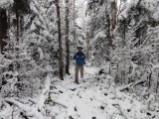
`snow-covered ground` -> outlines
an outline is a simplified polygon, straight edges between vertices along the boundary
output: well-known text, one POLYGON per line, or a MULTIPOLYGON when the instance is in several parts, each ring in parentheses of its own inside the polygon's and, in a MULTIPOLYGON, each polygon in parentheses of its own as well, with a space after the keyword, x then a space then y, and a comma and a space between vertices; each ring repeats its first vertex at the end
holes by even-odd
MULTIPOLYGON (((61 106, 54 106, 50 108, 51 113, 55 114, 56 119, 149 119, 149 118, 146 112, 147 107, 143 104, 141 100, 137 99, 138 98, 134 96, 136 95, 131 95, 120 92, 118 90, 114 84, 112 80, 113 80, 110 76, 106 76, 106 78, 100 78, 102 79, 94 78, 86 78, 80 80, 80 84, 78 85, 74 83, 74 79, 72 77, 68 77, 63 81, 56 80, 53 84, 55 86, 51 94, 51 98, 61 104, 65 106, 67 107, 65 108, 61 106)), ((85 69, 86 73, 86 77, 90 77, 97 73, 99 69, 92 67, 86 67, 85 69)), ((73 70, 71 70, 71 73, 74 74, 73 70)))
POLYGON ((26 114, 27 119, 151 119, 151 118, 155 119, 159 119, 157 116, 148 111, 146 106, 142 100, 134 95, 129 94, 120 92, 113 82, 113 77, 106 75, 105 77, 99 78, 95 77, 99 69, 94 67, 86 67, 85 70, 86 74, 85 75, 86 78, 80 79, 80 85, 75 84, 73 76, 74 72, 74 68, 71 69, 71 76, 66 76, 65 80, 63 81, 53 78, 49 79, 47 76, 46 82, 44 88, 38 98, 34 99, 24 99, 23 101, 19 101, 15 99, 3 99, 4 101, 13 103, 14 105, 10 106, 5 103, 8 108, 4 108, 0 112, 0 118, 11 119, 13 114, 15 119, 24 119, 26 114), (21 116, 18 116, 18 113, 20 113, 21 116))

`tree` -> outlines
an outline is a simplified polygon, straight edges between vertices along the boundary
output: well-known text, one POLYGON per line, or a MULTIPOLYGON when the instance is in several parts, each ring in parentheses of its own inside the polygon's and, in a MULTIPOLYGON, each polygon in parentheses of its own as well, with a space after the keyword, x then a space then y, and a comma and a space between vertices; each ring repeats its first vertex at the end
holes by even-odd
POLYGON ((112 27, 111 25, 111 31, 113 31, 115 29, 116 25, 116 21, 117 9, 117 5, 116 0, 112 1, 114 2, 111 2, 111 20, 112 24, 111 22, 112 27))
POLYGON ((66 71, 65 69, 66 73, 66 74, 70 75, 69 69, 70 67, 70 47, 69 34, 69 30, 70 32, 69 27, 69 12, 70 14, 69 9, 69 0, 65 0, 66 5, 65 10, 66 11, 65 16, 65 37, 66 51, 66 71))
POLYGON ((112 47, 111 30, 111 19, 110 4, 111 2, 107 0, 106 1, 100 0, 89 0, 88 7, 87 15, 90 16, 91 16, 89 22, 88 20, 89 29, 88 31, 89 37, 92 41, 89 42, 92 44, 90 44, 92 51, 91 51, 93 62, 94 60, 94 64, 101 65, 103 65, 103 63, 106 63, 111 60, 111 51, 112 47), (104 52, 106 53, 103 53, 104 52))
POLYGON ((54 38, 57 32, 55 29, 56 21, 55 22, 56 16, 55 11, 56 9, 54 3, 48 4, 54 7, 45 7, 46 3, 42 4, 39 0, 33 0, 32 2, 31 0, 32 10, 32 14, 26 15, 24 17, 25 23, 23 24, 24 30, 22 34, 23 35, 20 35, 21 42, 17 43, 16 30, 16 26, 12 25, 11 26, 9 30, 9 34, 10 38, 5 41, 9 44, 5 47, 5 52, 3 60, 3 61, 2 63, 1 61, 3 78, 8 81, 10 82, 5 85, 10 85, 16 89, 17 94, 15 94, 14 90, 10 90, 10 87, 7 87, 6 96, 11 91, 13 92, 10 94, 21 96, 19 95, 27 96, 31 96, 37 93, 39 86, 43 86, 43 79, 44 79, 49 75, 50 77, 50 74, 54 76, 57 75, 57 50, 56 48, 58 43, 57 42, 54 38), (20 66, 19 69, 15 67, 20 66))
MULTIPOLYGON (((76 0, 73 0, 72 4, 73 8, 73 37, 75 42, 77 43, 76 39, 77 40, 76 36, 77 38, 76 29, 76 4, 75 6, 76 0)), ((77 44, 76 43, 76 45, 77 45, 77 44)))
POLYGON ((59 64, 59 75, 61 80, 64 80, 64 74, 63 70, 64 68, 63 59, 63 55, 62 40, 61 27, 61 23, 60 8, 60 4, 59 0, 56 0, 56 7, 57 11, 56 9, 57 13, 57 22, 58 34, 58 38, 59 52, 59 58, 58 56, 59 64))
POLYGON ((158 92, 158 67, 157 65, 159 64, 158 59, 158 53, 157 51, 159 47, 158 44, 158 27, 159 29, 158 25, 159 21, 157 15, 158 17, 159 12, 156 8, 158 7, 157 1, 147 1, 139 0, 133 1, 135 0, 132 0, 128 1, 123 1, 123 2, 120 9, 119 10, 119 14, 117 18, 118 22, 117 24, 118 26, 116 32, 116 36, 115 41, 116 45, 115 54, 117 61, 117 70, 116 79, 122 84, 124 84, 134 82, 139 80, 145 80, 144 84, 143 85, 149 89, 149 92, 158 92))
POLYGON ((29 0, 14 0, 13 6, 12 9, 16 16, 17 31, 17 40, 19 43, 20 29, 20 17, 23 15, 30 13, 30 4, 29 0))
POLYGON ((6 9, 0 9, 0 39, 1 53, 3 53, 4 48, 6 44, 6 42, 4 41, 7 37, 8 24, 7 20, 7 16, 6 9))

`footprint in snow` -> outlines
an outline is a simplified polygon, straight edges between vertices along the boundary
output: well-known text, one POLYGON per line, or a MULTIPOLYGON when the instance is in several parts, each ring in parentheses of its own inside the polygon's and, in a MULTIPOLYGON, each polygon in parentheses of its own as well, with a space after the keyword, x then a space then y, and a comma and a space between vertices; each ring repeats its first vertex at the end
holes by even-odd
POLYGON ((103 110, 106 108, 104 106, 100 106, 100 109, 103 110))
POLYGON ((91 101, 93 101, 93 98, 90 98, 91 101))
POLYGON ((92 119, 98 119, 96 117, 92 117, 92 119))
POLYGON ((108 96, 108 94, 106 93, 103 94, 106 96, 108 96))
POLYGON ((72 88, 74 89, 69 89, 72 91, 76 91, 76 88, 72 88))
POLYGON ((77 107, 74 107, 74 111, 77 111, 77 107))
POLYGON ((63 94, 62 93, 64 92, 60 90, 59 93, 63 94))
POLYGON ((127 112, 130 112, 131 110, 132 109, 127 109, 127 112))
POLYGON ((75 119, 71 116, 69 116, 69 119, 75 119))
POLYGON ((78 94, 76 95, 80 98, 82 98, 82 96, 78 94))

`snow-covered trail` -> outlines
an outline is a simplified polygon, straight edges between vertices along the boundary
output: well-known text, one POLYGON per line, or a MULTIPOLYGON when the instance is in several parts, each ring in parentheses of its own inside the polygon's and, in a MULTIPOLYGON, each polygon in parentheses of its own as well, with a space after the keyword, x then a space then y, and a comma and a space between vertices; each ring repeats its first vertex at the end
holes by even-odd
MULTIPOLYGON (((99 80, 94 78, 90 79, 89 78, 83 79, 80 80, 80 84, 78 85, 74 83, 74 79, 71 77, 66 77, 65 81, 53 80, 52 83, 51 98, 61 104, 66 106, 68 108, 64 108, 60 105, 54 106, 50 108, 50 112, 55 115, 55 119, 149 119, 149 118, 144 111, 144 108, 146 111, 146 107, 135 97, 131 96, 131 95, 119 92, 113 83, 110 83, 112 79, 108 75, 107 78, 103 78, 99 80)), ((92 67, 88 68, 88 67, 84 70, 86 70, 86 77, 88 76, 92 76, 97 70, 98 69, 92 67)), ((72 69, 70 73, 74 73, 72 69)))
POLYGON ((19 114, 22 112, 30 119, 153 119, 159 119, 159 116, 154 116, 151 112, 151 115, 146 114, 148 113, 147 108, 142 100, 134 95, 130 95, 129 93, 124 93, 120 92, 118 88, 115 85, 112 77, 108 75, 96 78, 95 76, 99 69, 95 67, 86 67, 85 70, 86 74, 84 79, 80 79, 80 84, 75 84, 73 76, 74 72, 74 68, 71 68, 71 76, 66 76, 64 82, 58 79, 47 77, 45 83, 44 87, 40 94, 32 99, 27 99, 19 100, 11 98, 11 99, 5 98, 3 102, 6 107, 2 110, 0 110, 0 118, 7 117, 10 119, 12 119, 13 112, 16 119, 23 119, 22 115, 19 114), (15 108, 9 105, 9 103, 13 103, 15 106, 15 108))

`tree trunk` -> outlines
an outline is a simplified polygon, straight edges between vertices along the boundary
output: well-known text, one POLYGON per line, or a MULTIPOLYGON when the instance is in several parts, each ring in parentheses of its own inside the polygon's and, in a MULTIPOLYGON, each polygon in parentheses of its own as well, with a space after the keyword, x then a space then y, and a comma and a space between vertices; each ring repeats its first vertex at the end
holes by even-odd
POLYGON ((106 35, 109 42, 109 46, 112 47, 112 42, 111 35, 110 32, 111 34, 110 30, 111 32, 110 28, 111 24, 110 19, 110 15, 108 14, 106 14, 106 35))
POLYGON ((69 35, 69 0, 65 0, 66 4, 66 8, 65 9, 66 11, 65 16, 66 14, 65 19, 65 28, 66 26, 65 33, 65 37, 66 51, 66 67, 65 71, 66 69, 66 74, 70 75, 69 69, 70 67, 70 48, 69 35))
POLYGON ((89 32, 87 30, 86 34, 86 38, 87 46, 87 58, 89 62, 90 59, 90 49, 91 51, 90 43, 89 32))
POLYGON ((5 45, 6 45, 6 42, 4 41, 3 40, 7 38, 7 29, 8 25, 7 20, 7 14, 5 9, 1 9, 0 12, 0 44, 1 50, 0 48, 1 52, 2 53, 3 53, 5 45))
POLYGON ((17 43, 19 43, 20 30, 20 21, 18 13, 16 13, 16 20, 17 24, 16 22, 17 28, 17 43))
POLYGON ((112 17, 111 22, 111 31, 113 31, 115 29, 116 25, 116 19, 117 15, 116 17, 117 13, 117 4, 115 0, 111 3, 111 19, 112 17))
POLYGON ((24 17, 22 15, 20 18, 19 24, 20 22, 20 28, 19 26, 20 32, 20 36, 22 36, 24 29, 24 25, 23 27, 24 21, 24 17))
POLYGON ((76 20, 75 22, 76 18, 76 15, 75 2, 77 0, 73 0, 73 19, 74 25, 73 23, 74 28, 74 32, 73 37, 74 35, 74 40, 76 43, 77 46, 76 35, 76 20))
POLYGON ((63 74, 64 76, 63 71, 63 56, 62 41, 61 26, 61 22, 60 11, 59 0, 56 0, 56 7, 57 11, 56 9, 57 13, 57 21, 58 33, 58 37, 59 51, 59 75, 61 80, 65 79, 64 78, 63 74))
POLYGON ((116 0, 114 0, 111 4, 111 33, 112 45, 112 49, 114 49, 114 46, 115 48, 113 41, 114 43, 114 39, 115 37, 113 32, 114 32, 116 25, 117 9, 117 5, 116 0))

